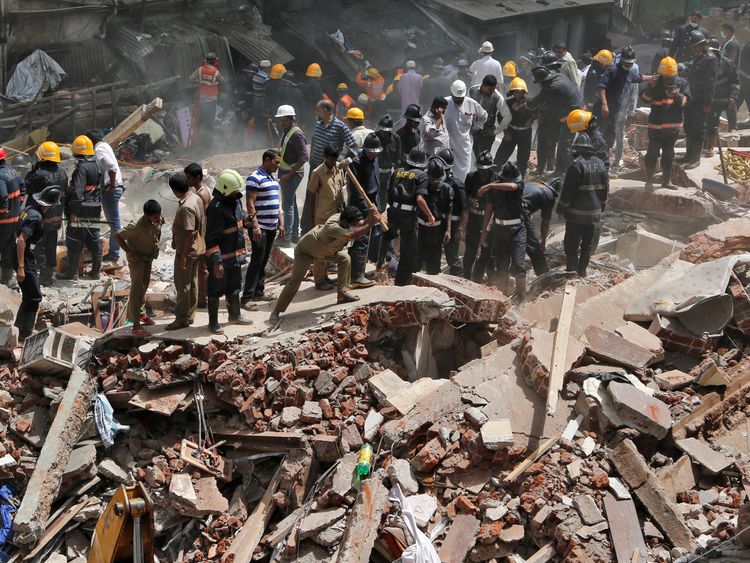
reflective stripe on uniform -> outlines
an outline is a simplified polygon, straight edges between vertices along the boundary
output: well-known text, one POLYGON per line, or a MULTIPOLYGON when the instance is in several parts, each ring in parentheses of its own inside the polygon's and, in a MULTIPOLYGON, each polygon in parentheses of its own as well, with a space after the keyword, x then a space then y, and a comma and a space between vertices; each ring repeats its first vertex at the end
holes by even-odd
POLYGON ((602 190, 606 189, 604 185, 598 184, 590 184, 588 185, 579 185, 577 189, 580 191, 591 191, 602 190))
POLYGON ((0 219, 0 224, 11 224, 19 221, 19 217, 14 217, 10 218, 0 219))
POLYGON ((457 215, 451 215, 451 221, 459 221, 461 220, 461 216, 457 215))
POLYGON ((242 220, 238 220, 236 226, 225 229, 222 232, 222 234, 230 234, 238 232, 243 226, 243 222, 242 220))
POLYGON ((520 225, 522 221, 521 221, 520 217, 516 219, 505 220, 499 219, 494 219, 494 223, 497 225, 503 226, 507 226, 520 225))
POLYGON ((477 215, 484 215, 484 211, 481 209, 471 208, 469 209, 470 213, 477 215))
POLYGON ((436 221, 435 223, 431 225, 429 224, 425 221, 421 219, 418 219, 418 224, 429 227, 433 227, 440 226, 441 224, 441 220, 436 221))
POLYGON ((416 207, 413 205, 399 203, 395 203, 394 206, 397 210, 398 209, 406 211, 413 211, 416 207))
POLYGON ((243 255, 247 253, 247 249, 243 247, 244 248, 238 249, 236 251, 223 254, 221 254, 221 258, 224 259, 228 259, 233 257, 237 257, 243 255))
POLYGON ((94 191, 99 186, 93 185, 88 185, 86 186, 85 187, 85 191, 88 192, 94 191))

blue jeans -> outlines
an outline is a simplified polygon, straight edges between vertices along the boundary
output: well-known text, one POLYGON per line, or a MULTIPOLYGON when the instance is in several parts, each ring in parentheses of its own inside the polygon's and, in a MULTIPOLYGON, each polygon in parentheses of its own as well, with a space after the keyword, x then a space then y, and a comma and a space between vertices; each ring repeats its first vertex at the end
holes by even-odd
POLYGON ((286 228, 286 240, 297 239, 299 236, 300 219, 296 195, 296 191, 302 179, 299 174, 295 174, 281 185, 281 191, 282 207, 284 219, 284 224, 286 228))
POLYGON ((102 209, 106 219, 110 224, 109 249, 108 255, 112 257, 119 258, 120 248, 115 238, 115 234, 120 230, 121 226, 119 208, 119 202, 124 191, 123 186, 119 186, 110 192, 102 190, 102 209))

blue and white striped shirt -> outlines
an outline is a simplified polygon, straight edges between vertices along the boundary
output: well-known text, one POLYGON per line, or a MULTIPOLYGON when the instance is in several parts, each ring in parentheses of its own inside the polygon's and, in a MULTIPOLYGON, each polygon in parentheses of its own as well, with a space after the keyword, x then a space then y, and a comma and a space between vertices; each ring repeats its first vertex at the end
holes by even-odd
POLYGON ((252 192, 257 193, 255 202, 256 216, 261 229, 268 230, 276 230, 278 227, 280 203, 280 186, 277 180, 260 167, 252 175, 247 178, 246 184, 247 196, 252 192))
POLYGON ((312 171, 324 161, 324 150, 327 145, 332 144, 338 151, 343 151, 345 145, 352 149, 359 148, 357 143, 348 127, 338 118, 334 117, 328 125, 319 120, 316 123, 315 127, 312 147, 309 161, 312 171))

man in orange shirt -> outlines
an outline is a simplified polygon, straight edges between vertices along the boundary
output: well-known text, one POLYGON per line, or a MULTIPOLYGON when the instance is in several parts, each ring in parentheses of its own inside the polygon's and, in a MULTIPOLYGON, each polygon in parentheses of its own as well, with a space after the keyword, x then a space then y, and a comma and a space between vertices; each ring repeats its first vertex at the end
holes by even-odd
POLYGON ((199 105, 199 127, 208 137, 207 141, 210 142, 210 135, 214 127, 219 91, 219 85, 224 79, 218 68, 218 59, 215 53, 208 53, 205 60, 205 64, 200 67, 191 75, 190 80, 198 83, 197 102, 199 105))

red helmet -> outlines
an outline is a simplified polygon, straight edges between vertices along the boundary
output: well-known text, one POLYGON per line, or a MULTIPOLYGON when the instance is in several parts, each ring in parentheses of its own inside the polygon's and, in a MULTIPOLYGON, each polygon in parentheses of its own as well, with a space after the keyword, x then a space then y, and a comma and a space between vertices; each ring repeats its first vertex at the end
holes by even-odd
POLYGON ((0 160, 5 160, 7 155, 6 151, 4 147, 0 147, 0 160))

